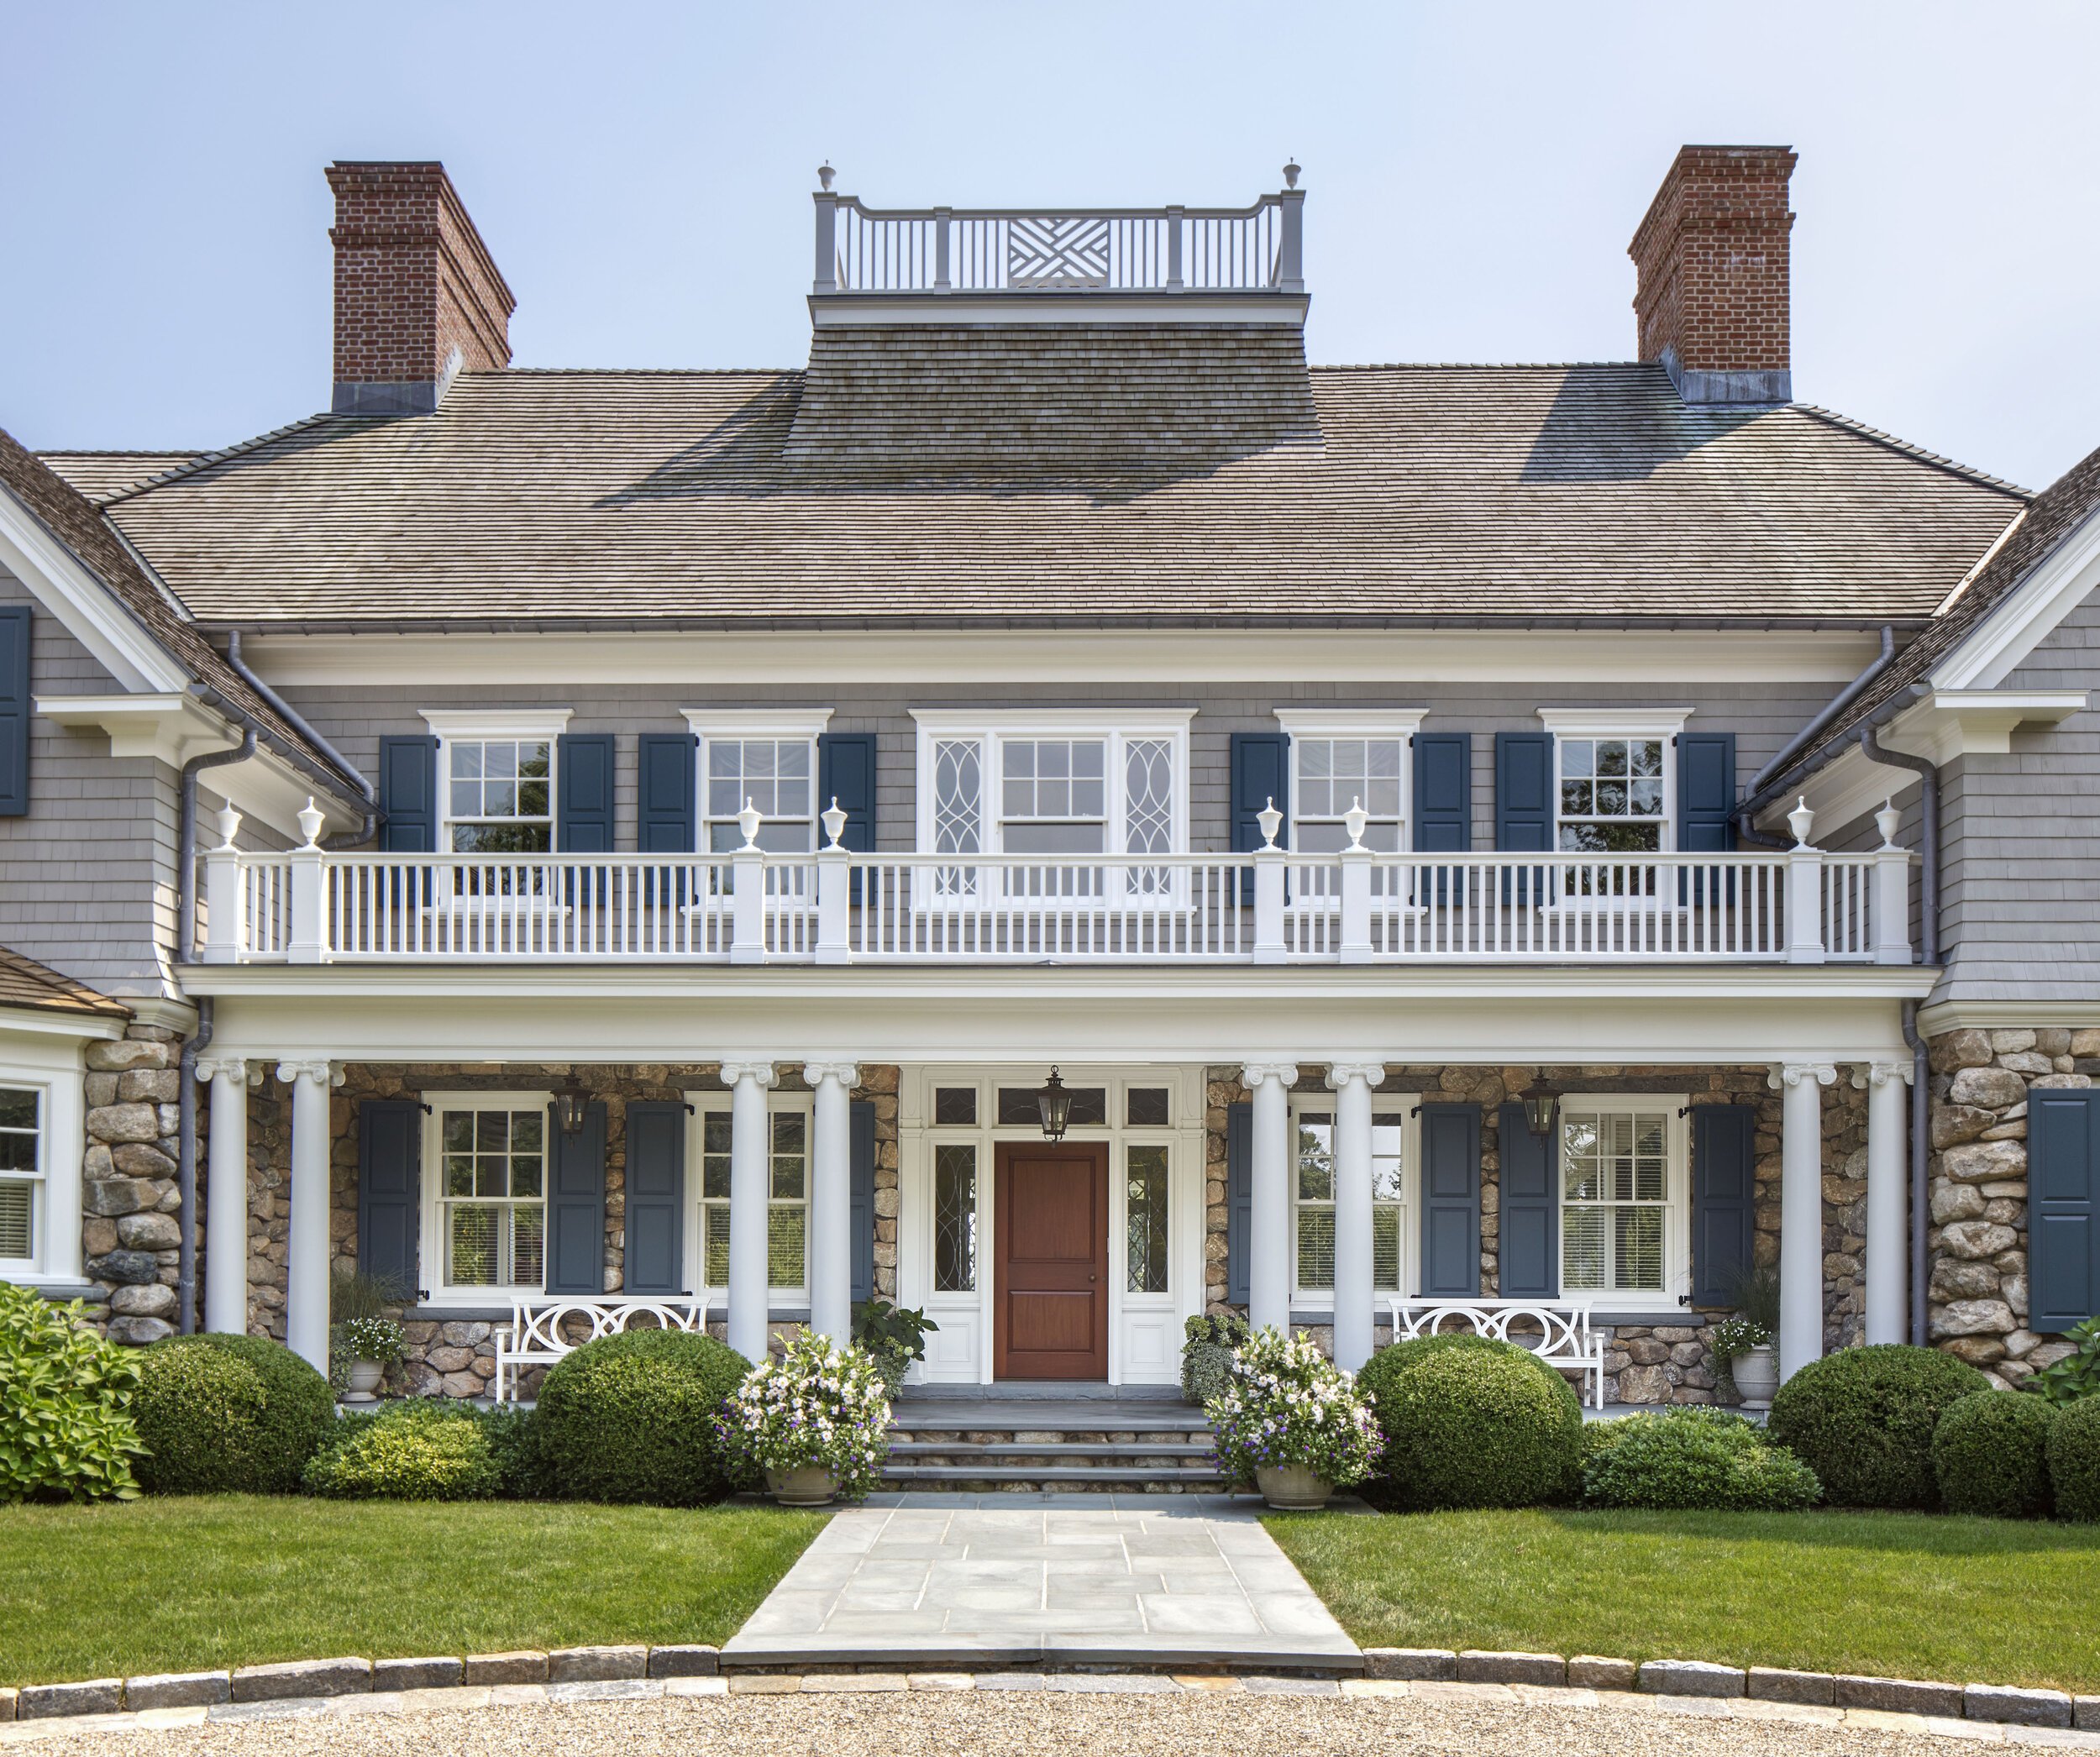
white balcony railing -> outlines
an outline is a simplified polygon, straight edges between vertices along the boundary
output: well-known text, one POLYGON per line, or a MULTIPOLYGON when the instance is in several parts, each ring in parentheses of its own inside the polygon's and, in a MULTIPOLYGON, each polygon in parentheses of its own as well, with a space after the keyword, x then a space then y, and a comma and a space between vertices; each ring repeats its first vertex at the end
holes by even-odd
POLYGON ((1909 853, 1892 845, 1861 855, 1813 849, 1718 855, 1378 854, 1357 847, 1340 853, 1058 858, 852 853, 835 845, 809 857, 743 850, 717 856, 549 856, 329 853, 312 844, 288 853, 246 854, 227 845, 205 854, 208 962, 577 961, 868 963, 1909 962, 1909 853))

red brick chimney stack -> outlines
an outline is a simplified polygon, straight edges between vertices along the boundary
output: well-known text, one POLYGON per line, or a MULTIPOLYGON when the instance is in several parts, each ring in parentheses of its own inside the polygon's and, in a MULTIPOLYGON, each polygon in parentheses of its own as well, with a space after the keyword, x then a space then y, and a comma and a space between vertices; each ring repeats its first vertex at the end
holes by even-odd
POLYGON ((377 415, 428 413, 434 408, 454 371, 503 368, 511 359, 507 324, 516 303, 440 163, 338 162, 326 172, 336 197, 336 222, 329 234, 334 247, 334 413, 377 415))
POLYGON ((1635 297, 1640 359, 1662 363, 1687 403, 1769 403, 1791 401, 1789 293, 1789 179, 1798 157, 1788 147, 1687 145, 1680 150, 1628 249, 1638 272, 1635 297))

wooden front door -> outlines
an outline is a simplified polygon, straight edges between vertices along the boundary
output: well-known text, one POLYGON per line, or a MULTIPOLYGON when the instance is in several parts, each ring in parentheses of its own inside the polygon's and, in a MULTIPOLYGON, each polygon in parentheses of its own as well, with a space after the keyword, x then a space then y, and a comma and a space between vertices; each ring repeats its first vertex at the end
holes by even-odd
POLYGON ((1001 1143, 995 1147, 995 1373, 999 1379, 1106 1379, 1108 1361, 1108 1149, 1105 1143, 1001 1143))

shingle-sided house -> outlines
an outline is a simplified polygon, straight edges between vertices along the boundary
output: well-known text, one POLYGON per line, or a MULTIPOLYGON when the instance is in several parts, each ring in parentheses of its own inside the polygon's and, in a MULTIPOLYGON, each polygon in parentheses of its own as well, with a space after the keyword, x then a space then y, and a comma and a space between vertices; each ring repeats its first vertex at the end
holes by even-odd
POLYGON ((354 1262, 413 1289, 408 1389, 482 1394, 515 1302, 690 1302, 747 1354, 787 1325, 843 1332, 852 1301, 890 1297, 937 1320, 920 1375, 937 1387, 1170 1383, 1186 1318, 1225 1307, 1313 1330, 1349 1366, 1430 1303, 1543 1309, 1588 1328, 1611 1402, 1705 1402, 1718 1394, 1706 1330, 1753 1266, 1778 1267, 1782 1370, 1856 1341, 1929 1339, 2013 1381, 2100 1302, 2100 941, 2096 464, 2036 496, 1793 397, 1788 352, 1789 150, 1687 147, 1634 235, 1639 359, 1583 366, 1308 365, 1305 191, 1289 185, 1242 209, 878 212, 822 181, 806 364, 780 371, 523 370, 508 365, 511 292, 438 165, 336 165, 335 377, 328 408, 278 432, 201 455, 0 453, 1 939, 97 1004, 0 1002, 0 1272, 108 1303, 112 1332, 142 1342, 186 1324, 267 1331, 323 1360, 331 1267, 354 1262))

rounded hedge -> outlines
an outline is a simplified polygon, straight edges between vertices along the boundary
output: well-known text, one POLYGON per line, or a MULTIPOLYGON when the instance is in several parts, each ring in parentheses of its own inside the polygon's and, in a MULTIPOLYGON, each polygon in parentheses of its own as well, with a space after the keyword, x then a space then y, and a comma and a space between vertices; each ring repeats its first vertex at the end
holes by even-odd
POLYGON ((1881 1345, 1846 1349, 1807 1364, 1780 1387, 1770 1409, 1767 1427, 1771 1439, 1789 1449, 1816 1473, 1830 1505, 1931 1509, 1939 1503, 1939 1487, 1933 1464, 1933 1439, 1940 1419, 1952 1403, 1992 1384, 1979 1371, 1942 1351, 1901 1345, 1881 1345))
POLYGON ((1985 1390, 1959 1398, 1941 1416, 1933 1437, 1932 1456, 1943 1506, 1948 1513, 2008 1518, 2045 1516, 2051 1505, 2046 1446, 2057 1410, 2038 1397, 1998 1390, 1985 1390))
POLYGON ((625 1332, 587 1343, 566 1356, 548 1372, 533 1418, 540 1451, 559 1492, 570 1498, 689 1507, 720 1500, 739 1486, 740 1469, 720 1448, 714 1418, 750 1370, 743 1357, 711 1338, 675 1330, 647 1330, 625 1332))
POLYGON ((2082 1521, 2100 1520, 2100 1396, 2086 1398, 2059 1408, 2049 1434, 2047 1455, 2051 1487, 2056 1514, 2061 1518, 2082 1521))
POLYGON ((1387 1495, 1394 1504, 1409 1508, 1526 1506, 1569 1497, 1578 1485, 1583 1421, 1579 1402, 1563 1378, 1525 1349, 1487 1337, 1450 1336, 1423 1339, 1378 1351, 1359 1375, 1359 1386, 1374 1398, 1374 1411, 1387 1444, 1379 1465, 1387 1495))
POLYGON ((267 1337, 210 1334, 164 1339, 139 1354, 139 1385, 131 1410, 149 1455, 139 1467, 141 1481, 155 1492, 288 1493, 298 1489, 306 1464, 332 1432, 335 1419, 333 1394, 327 1379, 301 1357, 267 1337))
POLYGON ((437 1400, 420 1399, 392 1405, 373 1416, 345 1418, 339 1434, 308 1461, 302 1476, 308 1492, 331 1497, 447 1501, 493 1497, 501 1486, 501 1473, 483 1428, 471 1411, 448 1408, 437 1400))
POLYGON ((1672 1510, 1699 1509, 1793 1511, 1813 1505, 1822 1492, 1812 1471, 1787 1449, 1769 1443, 1749 1421, 1725 1410, 1693 1406, 1637 1413, 1620 1419, 1588 1424, 1584 1429, 1583 1490, 1587 1502, 1602 1507, 1672 1510))

